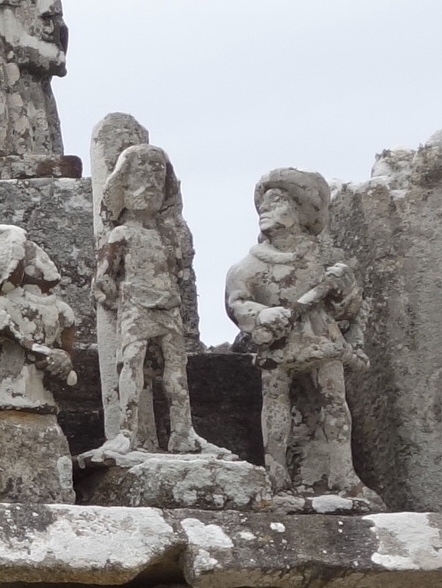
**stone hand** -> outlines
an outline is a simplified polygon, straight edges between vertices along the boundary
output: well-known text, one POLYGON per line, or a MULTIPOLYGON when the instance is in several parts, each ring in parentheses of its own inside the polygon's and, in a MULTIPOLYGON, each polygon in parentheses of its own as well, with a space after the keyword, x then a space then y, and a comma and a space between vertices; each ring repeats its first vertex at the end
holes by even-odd
POLYGON ((287 334, 291 326, 292 313, 290 310, 283 307, 273 307, 261 310, 256 319, 256 325, 252 335, 253 341, 259 345, 262 344, 268 344, 275 340, 282 338, 287 334))
POLYGON ((59 349, 52 349, 50 355, 47 360, 47 365, 46 370, 50 372, 53 375, 61 379, 67 379, 72 371, 73 369, 72 362, 70 356, 66 351, 59 349))
POLYGON ((95 300, 106 308, 113 309, 117 308, 118 300, 118 288, 113 279, 106 275, 103 276, 97 277, 94 281, 92 290, 95 300))

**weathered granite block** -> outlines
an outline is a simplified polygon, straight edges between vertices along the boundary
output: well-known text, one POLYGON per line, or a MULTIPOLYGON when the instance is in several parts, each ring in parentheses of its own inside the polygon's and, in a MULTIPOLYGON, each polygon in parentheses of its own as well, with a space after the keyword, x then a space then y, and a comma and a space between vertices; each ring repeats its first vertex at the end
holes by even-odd
POLYGON ((354 421, 353 447, 356 469, 369 485, 378 491, 391 509, 441 510, 442 506, 442 269, 442 207, 442 145, 440 132, 417 151, 398 149, 384 152, 376 159, 372 179, 362 184, 341 184, 332 206, 331 234, 336 244, 360 260, 359 275, 371 304, 367 330, 367 353, 371 361, 371 369, 366 375, 354 375, 349 381, 348 398, 354 421))

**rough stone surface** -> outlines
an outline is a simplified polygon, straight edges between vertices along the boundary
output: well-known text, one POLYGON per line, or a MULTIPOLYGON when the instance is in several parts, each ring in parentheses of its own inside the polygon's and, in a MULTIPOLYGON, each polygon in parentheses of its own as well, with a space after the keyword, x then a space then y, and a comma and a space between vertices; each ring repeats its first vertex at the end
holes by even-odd
POLYGON ((442 519, 440 515, 402 513, 360 517, 300 516, 282 517, 270 514, 224 512, 220 513, 185 510, 165 511, 149 508, 99 507, 0 505, 0 563, 2 588, 9 583, 22 582, 43 586, 47 584, 120 585, 131 582, 133 586, 160 585, 189 585, 196 588, 233 588, 238 586, 296 588, 410 588, 438 588, 442 580, 442 563, 440 538, 442 519))
POLYGON ((442 509, 442 409, 441 394, 442 372, 442 287, 441 259, 442 255, 441 207, 442 189, 442 134, 438 133, 416 151, 401 149, 384 151, 377 159, 371 180, 361 184, 341 183, 335 186, 336 195, 332 205, 330 232, 335 242, 360 261, 359 276, 372 306, 367 327, 367 352, 372 363, 368 374, 351 376, 348 385, 348 396, 357 432, 353 438, 355 467, 368 484, 378 491, 391 509, 438 510, 442 509))
POLYGON ((77 371, 78 381, 77 386, 71 387, 62 381, 48 378, 44 386, 52 393, 59 408, 58 420, 68 440, 72 456, 100 446, 104 441, 103 409, 101 400, 100 381, 97 349, 87 349, 76 349, 73 358, 74 369, 77 371))
POLYGON ((57 178, 61 177, 70 178, 81 178, 82 174, 82 162, 77 156, 67 156, 51 157, 44 155, 34 155, 28 156, 24 156, 14 156, 0 157, 0 179, 8 179, 12 178, 17 179, 44 178, 57 178))
POLYGON ((62 8, 60 0, 4 0, 0 4, 0 178, 11 178, 47 175, 51 166, 57 176, 57 167, 50 163, 44 165, 45 157, 53 161, 54 156, 61 157, 63 152, 60 124, 55 103, 50 84, 52 76, 64 76, 66 72, 66 56, 68 33, 67 28, 62 18, 62 8), (20 161, 21 156, 25 156, 26 161, 20 161))
POLYGON ((62 297, 74 310, 77 320, 77 345, 84 346, 96 344, 95 323, 95 314, 90 293, 90 286, 95 264, 93 244, 92 197, 90 179, 32 179, 20 181, 0 181, 0 198, 1 222, 20 226, 26 229, 30 237, 47 252, 58 268, 62 276, 62 280, 58 289, 62 297))
POLYGON ((94 451, 87 460, 83 454, 78 460, 79 467, 83 469, 84 476, 75 488, 82 504, 109 506, 125 506, 140 507, 153 506, 165 508, 198 508, 212 510, 232 509, 237 510, 268 510, 271 505, 271 488, 264 469, 242 461, 226 461, 209 454, 186 455, 152 454, 133 452, 123 456, 110 452, 101 457, 101 464, 94 461, 94 451), (103 470, 103 461, 110 469, 103 470))
POLYGON ((73 488, 71 456, 66 438, 58 424, 55 415, 41 415, 9 410, 0 412, 0 441, 2 449, 2 454, 0 470, 0 500, 7 502, 32 503, 75 503, 75 497, 73 488))
POLYGON ((365 488, 353 469, 351 450, 351 418, 345 397, 344 365, 354 369, 366 369, 369 361, 362 350, 365 306, 352 270, 343 263, 330 264, 330 257, 317 237, 327 225, 330 191, 322 176, 289 168, 273 170, 261 179, 255 190, 255 203, 260 220, 261 235, 258 244, 252 248, 248 256, 232 268, 227 277, 226 306, 229 316, 258 346, 256 362, 262 369, 263 402, 262 421, 266 465, 276 491, 294 488, 299 495, 334 492, 354 497, 378 498, 369 489, 365 488), (301 394, 291 395, 294 377, 313 381, 320 409, 310 414, 301 394))

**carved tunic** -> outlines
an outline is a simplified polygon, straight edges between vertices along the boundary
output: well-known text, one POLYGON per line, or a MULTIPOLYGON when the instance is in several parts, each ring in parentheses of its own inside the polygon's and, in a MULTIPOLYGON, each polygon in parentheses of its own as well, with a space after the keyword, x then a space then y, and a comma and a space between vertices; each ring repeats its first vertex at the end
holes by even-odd
MULTIPOLYGON (((318 243, 314 240, 305 240, 292 252, 282 252, 267 243, 254 246, 246 257, 229 271, 227 278, 227 312, 243 331, 252 334, 256 326, 256 318, 261 310, 272 307, 282 306, 288 309, 294 309, 299 298, 318 285, 325 277, 324 257, 318 243)), ((336 320, 336 313, 332 307, 322 303, 295 318, 290 332, 287 336, 277 340, 268 345, 260 345, 257 357, 257 364, 270 370, 280 364, 296 371, 309 371, 328 358, 350 361, 353 349, 345 340, 336 320)), ((359 310, 353 307, 345 318, 351 318, 350 313, 359 310)))

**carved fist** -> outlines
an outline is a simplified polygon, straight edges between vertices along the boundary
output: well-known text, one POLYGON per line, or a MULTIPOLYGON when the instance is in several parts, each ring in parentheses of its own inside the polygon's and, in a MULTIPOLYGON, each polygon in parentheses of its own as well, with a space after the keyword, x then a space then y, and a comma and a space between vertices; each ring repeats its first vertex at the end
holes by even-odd
POLYGON ((66 351, 59 349, 52 349, 50 355, 48 359, 46 370, 50 372, 53 375, 61 379, 67 379, 71 372, 73 368, 72 363, 70 356, 66 351))
POLYGON ((273 307, 261 310, 256 319, 256 325, 252 335, 253 341, 259 345, 264 344, 268 344, 285 336, 289 332, 291 325, 291 321, 292 315, 291 311, 283 307, 273 307))

